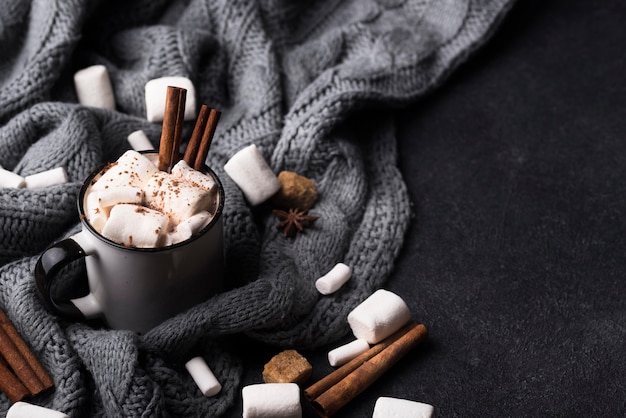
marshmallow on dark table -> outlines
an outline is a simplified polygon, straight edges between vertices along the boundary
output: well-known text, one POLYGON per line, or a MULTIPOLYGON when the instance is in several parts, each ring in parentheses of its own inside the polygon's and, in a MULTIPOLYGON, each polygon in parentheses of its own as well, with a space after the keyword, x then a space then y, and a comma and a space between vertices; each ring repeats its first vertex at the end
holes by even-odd
POLYGON ((76 72, 74 76, 74 84, 78 99, 81 104, 87 106, 113 110, 115 109, 115 100, 113 90, 108 72, 105 66, 101 65, 93 65, 76 72))
POLYGON ((370 344, 376 344, 397 331, 409 321, 411 317, 410 311, 403 299, 394 293, 380 288, 348 314, 348 322, 356 339, 364 339, 370 344))
POLYGON ((388 397, 381 397, 376 400, 372 418, 432 418, 434 411, 434 407, 428 404, 404 399, 388 397))
POLYGON ((276 193, 281 187, 280 183, 276 175, 269 166, 260 151, 254 143, 240 150, 231 157, 224 166, 224 170, 228 175, 237 185, 242 192, 249 203, 254 206, 258 205, 264 202, 276 193))
POLYGON ((184 120, 192 120, 196 118, 196 111, 195 88, 190 79, 180 76, 173 76, 169 77, 164 77, 153 79, 147 82, 145 86, 146 117, 149 122, 158 122, 163 121, 165 110, 167 91, 167 86, 172 86, 182 88, 187 90, 185 104, 184 120))
POLYGON ((63 167, 58 167, 56 168, 31 175, 25 177, 25 184, 28 189, 39 189, 51 186, 67 183, 68 179, 67 173, 63 167))
POLYGON ((301 418, 302 412, 300 401, 300 391, 299 386, 295 383, 265 383, 245 386, 242 390, 243 412, 242 418, 301 418))
POLYGON ((221 385, 207 364, 203 357, 197 356, 188 361, 185 366, 200 390, 204 396, 210 397, 215 395, 220 392, 222 387, 221 385))
POLYGON ((348 343, 338 347, 328 352, 328 360, 330 365, 334 367, 340 366, 348 362, 366 351, 370 349, 370 345, 363 339, 356 339, 348 343))
POLYGON ((335 292, 341 288, 350 278, 352 274, 352 271, 350 267, 343 263, 338 263, 326 274, 318 279, 315 283, 316 289, 322 294, 327 295, 335 292))
POLYGON ((154 150, 155 148, 143 130, 137 130, 128 135, 127 139, 132 148, 136 151, 141 151, 154 150))

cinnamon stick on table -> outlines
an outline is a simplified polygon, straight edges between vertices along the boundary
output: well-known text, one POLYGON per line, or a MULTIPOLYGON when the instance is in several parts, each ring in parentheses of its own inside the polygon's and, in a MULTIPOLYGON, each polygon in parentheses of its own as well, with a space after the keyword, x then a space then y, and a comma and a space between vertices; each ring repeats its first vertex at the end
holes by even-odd
POLYGON ((203 104, 197 117, 195 126, 185 152, 183 159, 191 167, 199 171, 203 168, 212 140, 218 122, 222 112, 203 104))
MULTIPOLYGON (((54 382, 49 374, 35 356, 28 345, 11 322, 5 313, 0 308, 0 355, 6 364, 4 365, 10 367, 14 376, 27 390, 29 395, 35 395, 53 386, 54 382)), ((10 379, 5 382, 3 377, 3 384, 2 391, 11 396, 7 391, 15 393, 21 393, 21 388, 10 379)), ((2 370, 3 376, 6 374, 6 370, 2 370)))
POLYGON ((184 119, 186 96, 187 90, 183 88, 172 86, 167 86, 166 99, 158 157, 158 167, 161 171, 165 171, 169 172, 173 166, 178 161, 183 125, 184 127, 184 119))
POLYGON ((374 346, 367 351, 311 386, 304 391, 305 396, 310 402, 314 410, 322 417, 330 417, 368 387, 409 351, 427 337, 428 329, 422 324, 417 324, 412 322, 393 335, 374 346))

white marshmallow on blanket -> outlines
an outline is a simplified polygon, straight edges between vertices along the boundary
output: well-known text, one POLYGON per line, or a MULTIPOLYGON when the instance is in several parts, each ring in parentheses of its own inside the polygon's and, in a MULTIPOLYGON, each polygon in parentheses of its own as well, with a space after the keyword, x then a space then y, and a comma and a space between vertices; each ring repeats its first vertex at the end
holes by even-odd
POLYGON ((178 224, 188 218, 199 212, 207 209, 213 202, 213 193, 195 184, 161 171, 157 171, 146 183, 144 187, 144 203, 149 207, 159 211, 169 216, 172 220, 174 224, 178 224))
POLYGON ((255 206, 262 203, 278 192, 281 186, 277 177, 267 163, 260 151, 254 143, 240 150, 231 157, 224 166, 224 170, 237 185, 243 193, 245 197, 251 205, 255 206))
POLYGON ((350 267, 343 263, 337 263, 327 274, 316 280, 315 285, 316 288, 321 294, 326 295, 333 293, 340 289, 350 278, 352 274, 352 271, 350 267))
POLYGON ((254 384, 246 386, 242 389, 243 413, 242 418, 301 418, 302 414, 302 410, 300 402, 300 391, 299 386, 295 383, 264 383, 262 384, 254 384))
POLYGON ((25 180, 23 177, 13 172, 0 167, 0 187, 13 188, 22 188, 26 186, 25 180))
POLYGON ((204 396, 209 397, 213 396, 219 393, 222 387, 221 385, 210 368, 202 356, 197 356, 185 363, 185 367, 193 379, 204 396))
POLYGON ((137 130, 132 132, 132 133, 128 135, 127 139, 132 148, 136 151, 143 151, 154 150, 155 148, 143 130, 137 130))
POLYGON ((26 188, 31 189, 39 189, 56 185, 67 183, 68 179, 67 173, 63 167, 59 167, 52 169, 24 177, 26 188))
POLYGON ((373 413, 372 418, 431 418, 434 413, 434 407, 429 404, 403 399, 390 397, 379 397, 376 402, 373 413))
POLYGON ((94 65, 78 71, 74 75, 74 84, 78 99, 81 104, 87 106, 113 110, 115 109, 115 99, 108 71, 104 65, 94 65))
POLYGON ((147 120, 151 122, 156 122, 163 121, 164 116, 167 91, 167 86, 173 86, 183 88, 187 90, 185 104, 184 120, 192 120, 196 118, 196 110, 195 89, 191 80, 185 77, 177 76, 171 77, 163 77, 150 80, 146 83, 145 88, 146 116, 147 120))
POLYGON ((146 248, 157 247, 168 228, 168 217, 160 212, 141 206, 133 204, 118 204, 112 207, 108 218, 101 232, 104 236, 116 242, 121 243, 126 246, 132 246, 140 248, 146 248))
POLYGON ((203 229, 213 219, 213 215, 207 211, 201 211, 178 224, 175 230, 167 234, 165 245, 172 245, 186 240, 192 237, 196 233, 203 229))
POLYGON ((396 332, 403 326, 408 323, 411 317, 411 312, 403 299, 394 293, 384 289, 379 289, 351 311, 348 315, 348 322, 355 337, 366 340, 370 344, 375 344, 396 332))
POLYGON ((69 418, 69 415, 58 411, 22 401, 18 401, 11 405, 6 414, 6 418, 31 418, 35 417, 40 418, 69 418))
POLYGON ((355 358, 366 351, 370 349, 370 346, 366 340, 362 339, 356 339, 351 342, 338 347, 328 352, 328 356, 329 364, 333 367, 340 366, 355 358))
POLYGON ((106 188, 123 186, 142 187, 154 173, 159 172, 158 167, 148 158, 144 155, 134 150, 128 150, 123 155, 118 158, 117 162, 112 164, 106 171, 92 186, 92 190, 97 190, 106 188))

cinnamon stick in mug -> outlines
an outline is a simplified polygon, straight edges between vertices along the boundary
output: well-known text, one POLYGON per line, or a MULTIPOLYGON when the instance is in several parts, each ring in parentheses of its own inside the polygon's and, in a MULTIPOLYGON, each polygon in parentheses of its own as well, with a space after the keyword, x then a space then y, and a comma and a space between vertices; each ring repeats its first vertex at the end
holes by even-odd
POLYGON ((361 355, 321 380, 326 382, 320 385, 316 384, 305 390, 305 396, 311 403, 314 410, 322 417, 330 417, 368 387, 381 376, 393 365, 414 347, 427 337, 428 329, 422 324, 412 323, 387 339, 371 348, 371 353, 366 352, 361 355), (323 390, 320 394, 320 387, 323 390))
POLYGON ((162 171, 170 172, 171 167, 178 161, 180 144, 184 122, 186 95, 187 90, 183 88, 172 86, 167 86, 166 99, 163 121, 162 130, 159 147, 159 153, 158 168, 162 171))
POLYGON ((194 128, 183 158, 188 165, 196 170, 201 171, 205 163, 215 130, 222 112, 203 104, 198 115, 194 128))

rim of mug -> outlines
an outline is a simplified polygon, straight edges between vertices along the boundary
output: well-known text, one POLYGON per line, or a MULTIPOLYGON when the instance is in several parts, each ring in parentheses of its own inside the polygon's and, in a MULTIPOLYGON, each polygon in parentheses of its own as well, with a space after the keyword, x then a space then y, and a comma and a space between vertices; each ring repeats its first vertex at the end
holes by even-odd
MULTIPOLYGON (((80 189, 77 202, 80 220, 83 226, 90 230, 92 234, 105 243, 122 250, 145 252, 162 252, 167 251, 184 246, 200 238, 211 229, 220 219, 223 213, 225 194, 221 181, 215 172, 205 164, 203 167, 203 172, 208 172, 212 177, 218 187, 219 201, 215 214, 209 223, 197 233, 185 240, 174 244, 158 247, 141 247, 125 246, 106 237, 96 230, 87 219, 84 208, 84 198, 87 190, 91 184, 93 179, 100 174, 111 163, 104 163, 92 172, 85 180, 80 189)), ((137 151, 142 154, 158 154, 155 150, 137 151)))

